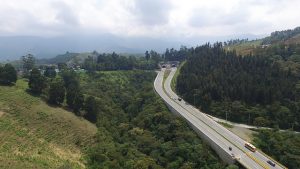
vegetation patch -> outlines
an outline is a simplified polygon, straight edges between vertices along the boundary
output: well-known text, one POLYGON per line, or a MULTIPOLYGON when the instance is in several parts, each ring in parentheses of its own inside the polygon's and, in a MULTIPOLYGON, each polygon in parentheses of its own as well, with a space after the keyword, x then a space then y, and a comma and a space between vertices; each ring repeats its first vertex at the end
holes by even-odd
POLYGON ((0 119, 0 168, 56 168, 67 165, 73 168, 85 168, 85 162, 83 154, 86 148, 94 143, 94 136, 97 131, 96 127, 88 121, 77 117, 72 113, 58 107, 52 107, 48 105, 38 97, 32 96, 26 91, 28 82, 23 79, 17 81, 16 86, 0 86, 0 105, 5 105, 0 108, 2 115, 0 119))
POLYGON ((182 67, 186 62, 187 61, 182 61, 184 62, 181 62, 179 66, 178 66, 173 78, 171 82, 171 89, 174 91, 176 91, 177 78, 180 73, 180 71, 182 67))
POLYGON ((269 155, 278 161, 282 164, 291 169, 295 169, 299 168, 300 164, 300 135, 291 131, 285 132, 280 131, 276 130, 260 129, 262 130, 258 130, 258 134, 254 134, 254 141, 253 139, 254 144, 267 154, 269 155))
POLYGON ((229 129, 234 127, 234 126, 228 123, 222 122, 218 122, 218 123, 227 128, 229 128, 229 129))
POLYGON ((143 71, 136 71, 97 72, 95 75, 82 75, 80 81, 85 95, 91 95, 95 97, 99 105, 97 124, 98 129, 96 146, 90 148, 88 158, 88 167, 91 168, 186 168, 224 168, 227 166, 222 163, 215 153, 197 136, 184 120, 171 114, 160 98, 153 92, 153 81, 156 75, 155 72, 143 71), (116 79, 119 79, 120 83, 115 83, 116 79))

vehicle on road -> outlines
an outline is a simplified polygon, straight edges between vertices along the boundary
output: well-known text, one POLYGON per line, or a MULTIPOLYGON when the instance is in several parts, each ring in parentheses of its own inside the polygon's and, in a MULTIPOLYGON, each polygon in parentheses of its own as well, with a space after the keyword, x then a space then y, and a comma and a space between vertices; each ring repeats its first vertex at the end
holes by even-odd
POLYGON ((246 141, 245 146, 246 148, 253 152, 257 151, 256 150, 256 147, 251 144, 247 142, 246 141))
POLYGON ((183 99, 179 98, 177 99, 180 101, 183 99))
POLYGON ((269 160, 266 162, 271 165, 273 167, 275 167, 275 163, 269 160))
POLYGON ((229 150, 232 151, 232 147, 229 147, 229 150))

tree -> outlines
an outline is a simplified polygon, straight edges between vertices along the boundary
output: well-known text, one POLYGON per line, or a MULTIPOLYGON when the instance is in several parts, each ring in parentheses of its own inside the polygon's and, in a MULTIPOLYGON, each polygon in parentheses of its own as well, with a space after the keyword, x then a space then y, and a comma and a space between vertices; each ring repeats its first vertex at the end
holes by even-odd
POLYGON ((50 85, 49 93, 49 97, 48 99, 49 103, 54 104, 59 104, 63 103, 65 96, 65 90, 64 83, 62 79, 58 78, 59 79, 55 79, 50 85))
POLYGON ((269 125, 269 121, 263 117, 259 117, 255 118, 253 124, 254 122, 255 127, 256 126, 264 127, 269 125))
POLYGON ((74 104, 75 98, 79 90, 79 86, 76 84, 73 83, 69 85, 67 89, 66 100, 67 103, 69 107, 73 109, 74 108, 74 104))
POLYGON ((86 111, 85 118, 92 122, 96 122, 97 120, 97 116, 98 108, 96 100, 93 96, 89 96, 89 98, 88 96, 85 102, 84 109, 86 111))
POLYGON ((26 56, 22 56, 23 68, 25 74, 26 76, 29 72, 29 71, 33 69, 35 64, 36 59, 35 58, 32 54, 27 54, 26 56))
POLYGON ((76 114, 76 115, 80 116, 81 114, 80 115, 80 111, 83 107, 84 103, 84 97, 82 93, 81 92, 77 92, 77 93, 74 100, 74 109, 73 109, 76 114))
POLYGON ((62 71, 67 69, 67 64, 65 63, 59 63, 57 64, 59 71, 62 71))
POLYGON ((83 65, 84 69, 85 69, 90 73, 94 72, 95 70, 96 72, 96 62, 95 62, 93 57, 92 56, 88 56, 87 60, 86 58, 83 65))
POLYGON ((17 73, 14 67, 10 64, 5 64, 5 66, 3 67, 0 66, 0 83, 7 84, 15 83, 17 80, 17 73))
POLYGON ((156 63, 158 63, 160 60, 160 56, 156 51, 152 50, 150 51, 151 59, 156 63))
POLYGON ((145 54, 145 59, 148 61, 150 59, 150 55, 148 51, 146 51, 145 54))
POLYGON ((41 75, 40 71, 36 68, 33 68, 31 72, 30 73, 29 80, 28 84, 30 91, 36 94, 40 94, 41 93, 43 89, 45 89, 47 85, 46 83, 46 79, 45 77, 41 75))
POLYGON ((61 73, 63 74, 61 75, 64 81, 64 85, 66 89, 67 88, 72 84, 75 85, 79 87, 79 83, 77 75, 75 71, 71 70, 65 70, 61 73))
POLYGON ((48 67, 50 66, 46 67, 46 69, 44 73, 44 76, 51 78, 55 78, 56 74, 55 67, 53 66, 48 67))

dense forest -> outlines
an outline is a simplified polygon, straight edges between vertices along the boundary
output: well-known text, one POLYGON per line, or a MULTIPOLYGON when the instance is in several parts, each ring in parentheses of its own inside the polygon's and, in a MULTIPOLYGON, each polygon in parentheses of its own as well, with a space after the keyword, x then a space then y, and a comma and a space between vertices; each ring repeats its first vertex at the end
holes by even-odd
POLYGON ((298 169, 300 165, 300 136, 298 133, 290 132, 281 132, 277 130, 259 130, 259 132, 258 133, 254 135, 254 144, 258 147, 263 151, 277 160, 282 164, 291 169, 298 169))
POLYGON ((226 52, 223 48, 221 43, 217 43, 213 45, 208 44, 197 47, 193 50, 185 65, 181 69, 177 81, 176 90, 189 102, 194 104, 206 112, 233 121, 259 126, 277 127, 285 129, 289 129, 300 130, 300 116, 299 112, 300 108, 299 96, 300 92, 300 87, 299 75, 297 72, 297 67, 287 67, 286 62, 291 61, 290 58, 300 54, 296 48, 284 48, 285 51, 292 50, 285 58, 284 53, 280 53, 281 50, 273 50, 261 52, 257 52, 257 55, 239 56, 233 51, 226 52), (268 56, 281 56, 278 60, 268 56))
POLYGON ((167 48, 163 55, 164 60, 167 61, 181 61, 185 60, 190 53, 190 51, 193 49, 188 49, 187 47, 183 46, 181 46, 179 50, 177 50, 173 48, 169 49, 167 48))
POLYGON ((225 168, 226 166, 220 162, 215 153, 197 137, 197 136, 188 126, 186 122, 170 113, 162 101, 153 91, 153 81, 156 75, 154 72, 148 72, 136 70, 134 71, 125 71, 99 72, 95 74, 86 75, 81 73, 80 80, 80 84, 83 92, 86 96, 95 98, 98 106, 96 111, 97 113, 97 126, 99 130, 97 137, 97 145, 89 150, 88 157, 88 167, 93 168, 134 168, 138 169, 159 168, 225 168))
POLYGON ((131 70, 135 69, 150 70, 157 68, 158 64, 158 62, 162 60, 162 58, 160 54, 152 50, 150 52, 146 51, 145 53, 145 57, 125 56, 120 55, 114 52, 112 53, 105 53, 99 54, 95 57, 90 56, 86 59, 82 65, 82 67, 88 71, 88 72, 113 70, 131 70))

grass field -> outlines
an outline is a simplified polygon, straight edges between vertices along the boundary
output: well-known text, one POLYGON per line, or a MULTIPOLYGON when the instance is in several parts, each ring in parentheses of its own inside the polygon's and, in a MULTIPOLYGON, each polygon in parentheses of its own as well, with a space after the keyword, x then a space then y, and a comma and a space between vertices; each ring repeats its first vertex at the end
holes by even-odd
POLYGON ((225 51, 226 50, 230 50, 228 51, 234 50, 236 51, 238 55, 247 55, 251 53, 255 48, 257 48, 261 47, 262 40, 253 40, 255 41, 251 41, 239 44, 232 45, 228 46, 224 46, 225 51))
POLYGON ((181 62, 177 69, 177 71, 175 73, 173 78, 171 82, 171 89, 174 91, 176 91, 176 88, 177 78, 180 72, 181 67, 186 63, 186 61, 182 61, 184 62, 181 62))
POLYGON ((83 154, 86 147, 94 143, 94 136, 97 131, 96 126, 81 118, 76 117, 74 114, 60 107, 52 107, 48 105, 38 97, 34 97, 26 92, 27 82, 21 79, 17 81, 16 86, 0 86, 0 168, 54 168, 64 167, 68 168, 85 168, 85 162, 83 154))

